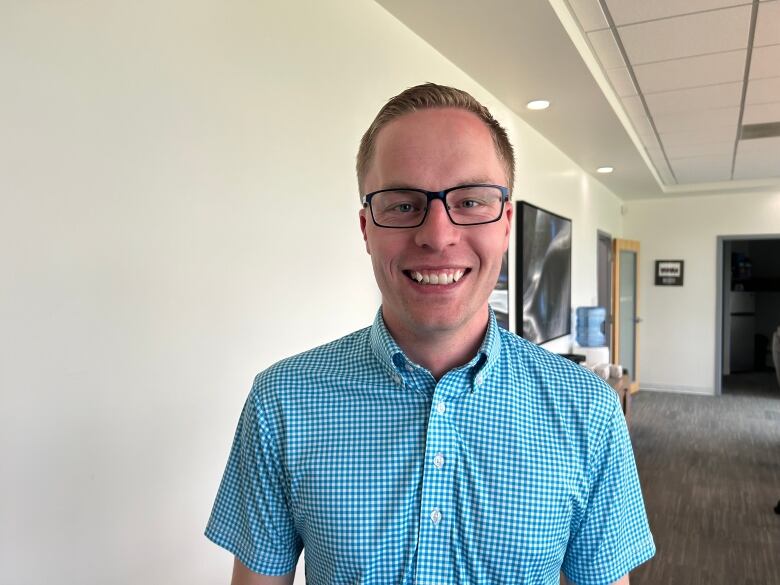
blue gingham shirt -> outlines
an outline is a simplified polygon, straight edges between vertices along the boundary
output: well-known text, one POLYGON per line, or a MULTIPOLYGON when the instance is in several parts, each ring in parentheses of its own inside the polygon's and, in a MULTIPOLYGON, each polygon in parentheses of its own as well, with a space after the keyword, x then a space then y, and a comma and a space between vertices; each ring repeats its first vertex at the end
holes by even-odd
POLYGON ((497 326, 492 310, 486 337, 476 356, 468 363, 447 373, 437 383, 429 371, 409 361, 386 330, 380 312, 372 326, 278 363, 257 376, 242 413, 226 469, 206 531, 208 538, 233 553, 253 571, 274 576, 292 571, 304 546, 307 584, 491 584, 508 583, 559 584, 559 570, 577 585, 601 585, 613 582, 654 554, 627 428, 615 393, 586 369, 546 351, 497 326))

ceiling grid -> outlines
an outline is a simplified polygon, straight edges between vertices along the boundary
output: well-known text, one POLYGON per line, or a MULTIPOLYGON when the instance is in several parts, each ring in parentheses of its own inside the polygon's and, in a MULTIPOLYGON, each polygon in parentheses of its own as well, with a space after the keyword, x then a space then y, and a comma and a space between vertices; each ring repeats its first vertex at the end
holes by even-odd
MULTIPOLYGON (((478 3, 468 0, 376 0, 381 5, 586 171, 623 199, 759 190, 780 188, 780 73, 780 0, 522 0, 490 0, 478 3), (545 111, 530 111, 525 105, 535 99, 548 99, 552 105, 545 111), (614 166, 613 174, 598 175, 597 167, 614 166)), ((522 138, 516 144, 519 168, 516 192, 522 197, 524 164, 533 164, 533 156, 527 156, 522 138)))
POLYGON ((780 176, 780 143, 776 137, 754 139, 749 147, 742 138, 742 125, 780 122, 780 0, 751 1, 735 0, 660 0, 653 2, 638 0, 569 0, 569 5, 596 56, 662 180, 668 185, 718 182, 780 176))

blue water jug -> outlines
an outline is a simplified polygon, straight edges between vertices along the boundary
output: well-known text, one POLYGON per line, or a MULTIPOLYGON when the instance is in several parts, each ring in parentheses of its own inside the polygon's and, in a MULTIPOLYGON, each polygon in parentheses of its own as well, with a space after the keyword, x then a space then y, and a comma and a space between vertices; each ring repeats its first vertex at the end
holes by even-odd
POLYGON ((578 344, 583 347, 599 347, 606 346, 605 327, 606 313, 606 309, 602 307, 578 307, 576 310, 576 340, 578 344))

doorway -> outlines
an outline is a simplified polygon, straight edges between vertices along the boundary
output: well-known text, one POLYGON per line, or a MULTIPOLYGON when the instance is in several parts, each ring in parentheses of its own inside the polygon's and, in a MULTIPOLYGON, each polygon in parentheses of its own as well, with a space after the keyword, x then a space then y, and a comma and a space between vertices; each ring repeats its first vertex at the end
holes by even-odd
POLYGON ((630 380, 629 391, 633 393, 639 390, 639 363, 638 338, 640 319, 639 312, 639 274, 638 270, 640 245, 638 241, 615 239, 613 243, 613 299, 612 304, 614 319, 612 331, 612 344, 615 362, 622 365, 630 380))
POLYGON ((750 236, 718 236, 717 241, 717 278, 718 288, 716 298, 717 313, 716 330, 717 345, 715 386, 716 394, 728 393, 759 394, 772 393, 780 398, 780 376, 777 371, 780 361, 780 356, 773 357, 773 338, 780 325, 780 234, 750 236))

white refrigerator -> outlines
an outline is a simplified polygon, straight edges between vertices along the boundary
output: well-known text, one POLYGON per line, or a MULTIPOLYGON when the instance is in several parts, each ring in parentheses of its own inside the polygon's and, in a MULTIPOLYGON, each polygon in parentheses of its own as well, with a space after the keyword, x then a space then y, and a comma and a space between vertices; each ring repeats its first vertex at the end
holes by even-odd
POLYGON ((730 372, 750 371, 754 369, 754 350, 756 326, 755 319, 755 292, 731 291, 730 296, 730 372))

